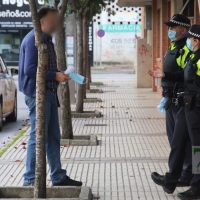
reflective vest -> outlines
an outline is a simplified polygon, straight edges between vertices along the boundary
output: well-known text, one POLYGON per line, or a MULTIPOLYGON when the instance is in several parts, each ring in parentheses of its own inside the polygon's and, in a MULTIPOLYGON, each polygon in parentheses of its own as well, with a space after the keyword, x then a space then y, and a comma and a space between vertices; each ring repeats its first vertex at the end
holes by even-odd
POLYGON ((185 85, 185 89, 192 92, 200 92, 200 55, 196 56, 193 54, 192 54, 186 64, 184 71, 184 77, 185 85))
MULTIPOLYGON (((175 42, 172 42, 170 47, 167 52, 164 59, 164 64, 163 71, 166 72, 175 73, 182 69, 184 69, 186 60, 188 59, 188 55, 189 56, 191 51, 188 49, 186 45, 182 46, 176 46, 175 42)), ((162 87, 171 88, 175 87, 176 81, 174 81, 163 78, 161 84, 162 87)), ((176 86, 179 87, 184 87, 184 83, 180 83, 176 86)))

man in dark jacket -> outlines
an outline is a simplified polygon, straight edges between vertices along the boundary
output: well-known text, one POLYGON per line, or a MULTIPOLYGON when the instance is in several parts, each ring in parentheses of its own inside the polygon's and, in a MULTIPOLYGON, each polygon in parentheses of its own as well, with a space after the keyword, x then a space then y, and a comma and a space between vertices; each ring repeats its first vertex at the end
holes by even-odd
MULTIPOLYGON (((81 186, 82 182, 71 180, 66 174, 66 170, 61 168, 60 151, 60 130, 58 118, 58 109, 57 92, 57 88, 60 82, 65 82, 69 80, 69 76, 57 71, 57 67, 56 56, 51 36, 54 31, 55 31, 57 22, 57 10, 51 7, 45 6, 38 11, 44 40, 47 46, 48 50, 48 69, 46 77, 46 145, 46 152, 51 172, 50 174, 53 185, 58 186, 81 186)), ((35 175, 36 153, 35 149, 36 147, 36 135, 35 137, 36 126, 36 77, 38 61, 38 52, 35 44, 34 29, 25 36, 25 37, 22 43, 20 51, 19 66, 19 90, 25 94, 25 101, 29 109, 29 113, 31 126, 30 136, 28 144, 27 152, 26 165, 26 171, 24 174, 24 186, 29 186, 34 185, 35 175)))

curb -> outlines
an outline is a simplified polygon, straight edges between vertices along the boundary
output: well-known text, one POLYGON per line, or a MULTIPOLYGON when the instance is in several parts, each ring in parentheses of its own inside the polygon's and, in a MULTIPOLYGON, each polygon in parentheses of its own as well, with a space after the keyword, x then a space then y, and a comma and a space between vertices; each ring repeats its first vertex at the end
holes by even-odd
POLYGON ((94 117, 99 118, 103 117, 102 116, 101 112, 97 111, 85 111, 82 113, 77 113, 73 111, 72 110, 71 116, 72 114, 72 118, 96 118, 94 117))
POLYGON ((70 145, 75 146, 97 146, 98 142, 97 144, 97 136, 95 135, 87 135, 81 136, 83 135, 77 136, 77 135, 72 138, 74 139, 61 139, 60 144, 60 146, 70 145))
POLYGON ((0 151, 0 158, 2 157, 5 152, 6 154, 6 152, 10 147, 14 145, 16 141, 20 139, 25 133, 26 135, 26 133, 28 130, 30 126, 28 123, 26 126, 21 129, 21 130, 17 132, 15 136, 14 136, 10 142, 9 140, 9 144, 8 142, 5 147, 3 147, 0 151))
POLYGON ((90 85, 93 86, 100 86, 101 84, 101 86, 105 84, 102 82, 91 82, 90 85))
POLYGON ((86 93, 103 93, 103 90, 101 89, 89 89, 91 90, 86 90, 86 93))
MULTIPOLYGON (((92 196, 91 188, 86 186, 81 187, 65 186, 54 186, 52 187, 47 187, 46 190, 47 198, 54 199, 73 200, 92 200, 93 194, 92 196)), ((34 196, 34 187, 0 187, 0 197, 2 200, 9 199, 22 199, 26 200, 31 199, 35 199, 34 196)))
POLYGON ((84 103, 93 103, 102 102, 102 100, 98 98, 86 98, 88 99, 84 99, 84 103))

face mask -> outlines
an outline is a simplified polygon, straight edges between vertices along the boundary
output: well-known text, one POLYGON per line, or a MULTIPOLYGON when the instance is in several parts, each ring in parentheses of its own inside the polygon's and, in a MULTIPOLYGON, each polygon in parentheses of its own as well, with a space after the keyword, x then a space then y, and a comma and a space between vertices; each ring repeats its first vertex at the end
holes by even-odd
POLYGON ((168 35, 169 39, 173 41, 177 40, 176 33, 176 31, 170 30, 168 30, 168 35))
POLYGON ((191 45, 191 40, 188 38, 187 37, 186 44, 189 50, 190 49, 192 52, 194 50, 194 46, 191 45))
POLYGON ((69 73, 70 78, 76 82, 80 84, 86 84, 84 83, 85 77, 84 76, 74 73, 69 73))

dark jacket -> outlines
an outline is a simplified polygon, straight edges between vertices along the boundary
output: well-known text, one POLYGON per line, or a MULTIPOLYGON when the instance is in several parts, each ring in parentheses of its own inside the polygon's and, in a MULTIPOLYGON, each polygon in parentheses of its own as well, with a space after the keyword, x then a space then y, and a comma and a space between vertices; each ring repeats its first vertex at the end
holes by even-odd
MULTIPOLYGON (((38 51, 35 45, 35 41, 34 30, 31 30, 25 37, 22 42, 20 50, 19 61, 19 77, 18 75, 19 90, 26 95, 31 97, 35 97, 36 95, 36 77, 38 62, 38 51)), ((47 71, 47 75, 46 78, 47 80, 54 79, 55 79, 56 74, 55 72, 47 71)), ((47 39, 47 35, 43 33, 44 42, 46 43, 47 39)))

